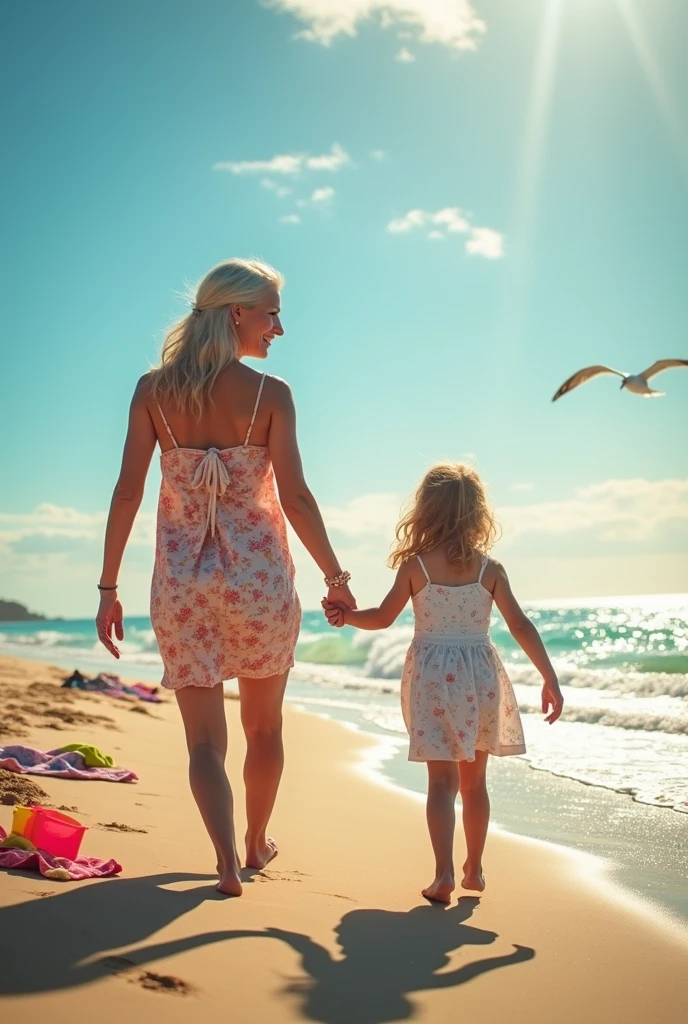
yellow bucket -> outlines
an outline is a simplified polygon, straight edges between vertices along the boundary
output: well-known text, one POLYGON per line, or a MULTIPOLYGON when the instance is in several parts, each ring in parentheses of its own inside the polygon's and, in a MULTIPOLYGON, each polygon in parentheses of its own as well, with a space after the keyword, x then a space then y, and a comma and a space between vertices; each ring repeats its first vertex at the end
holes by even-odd
POLYGON ((34 809, 30 807, 26 807, 21 805, 14 805, 11 834, 24 836, 26 827, 34 813, 34 809))

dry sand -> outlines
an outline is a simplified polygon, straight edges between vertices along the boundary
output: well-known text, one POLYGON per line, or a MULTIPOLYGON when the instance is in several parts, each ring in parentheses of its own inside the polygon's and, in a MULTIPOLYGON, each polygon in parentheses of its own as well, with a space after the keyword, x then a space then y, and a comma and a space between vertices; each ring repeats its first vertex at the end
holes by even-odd
MULTIPOLYGON (((430 905, 418 895, 433 873, 422 804, 402 793, 371 783, 360 767, 373 742, 340 725, 287 709, 285 716, 287 767, 271 829, 280 844, 280 856, 262 872, 246 872, 243 898, 225 899, 214 893, 212 851, 187 787, 185 747, 174 701, 133 714, 136 705, 56 689, 61 672, 38 663, 0 657, 1 743, 20 741, 46 749, 79 740, 95 743, 141 776, 138 785, 33 778, 48 793, 43 802, 70 808, 89 827, 81 852, 119 860, 125 869, 119 879, 58 884, 27 873, 0 874, 0 1010, 57 1024, 86 1019, 106 1024, 163 1013, 168 1021, 274 1022, 308 1020, 345 1024, 374 1024, 412 1019, 423 1022, 656 1022, 684 1022, 688 943, 679 928, 619 897, 587 861, 553 846, 491 833, 484 865, 489 887, 481 899, 463 895, 448 908, 430 905)), ((237 794, 239 835, 243 832, 240 782, 243 747, 236 701, 225 701, 230 724, 229 766, 237 794)), ((0 824, 9 829, 12 808, 0 805, 0 824)))

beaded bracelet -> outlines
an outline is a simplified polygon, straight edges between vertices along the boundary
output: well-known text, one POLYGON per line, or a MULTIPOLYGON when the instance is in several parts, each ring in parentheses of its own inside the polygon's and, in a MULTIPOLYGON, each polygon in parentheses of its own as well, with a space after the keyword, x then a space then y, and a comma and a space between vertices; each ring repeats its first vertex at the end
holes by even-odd
POLYGON ((113 591, 118 589, 118 585, 110 586, 103 586, 99 584, 97 584, 97 589, 100 591, 113 591))
POLYGON ((324 581, 327 586, 335 588, 343 586, 351 580, 351 575, 348 571, 344 571, 330 578, 325 577, 324 581))

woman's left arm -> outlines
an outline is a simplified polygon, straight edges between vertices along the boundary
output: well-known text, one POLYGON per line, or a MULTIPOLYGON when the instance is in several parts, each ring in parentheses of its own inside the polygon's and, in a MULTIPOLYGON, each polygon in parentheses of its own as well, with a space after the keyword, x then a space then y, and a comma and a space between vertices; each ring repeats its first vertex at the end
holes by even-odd
MULTIPOLYGON (((119 571, 128 539, 143 496, 146 476, 155 447, 157 437, 152 419, 147 407, 148 379, 144 376, 138 384, 130 406, 128 429, 124 447, 121 469, 113 494, 105 533, 103 565, 99 584, 104 587, 116 587, 119 571)), ((112 638, 113 629, 117 640, 123 640, 123 614, 116 588, 100 591, 100 604, 96 620, 98 637, 114 657, 119 658, 119 651, 112 638)))

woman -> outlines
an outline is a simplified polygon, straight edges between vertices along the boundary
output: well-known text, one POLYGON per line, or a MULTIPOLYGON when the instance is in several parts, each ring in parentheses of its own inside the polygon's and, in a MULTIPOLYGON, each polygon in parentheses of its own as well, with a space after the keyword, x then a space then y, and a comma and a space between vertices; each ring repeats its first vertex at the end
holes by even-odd
POLYGON ((122 557, 143 493, 145 479, 156 443, 160 444, 162 473, 150 615, 164 665, 162 685, 174 690, 183 719, 189 752, 191 789, 217 854, 220 893, 242 894, 234 830, 232 792, 224 767, 227 739, 222 680, 238 676, 242 724, 248 741, 244 772, 247 817, 246 866, 261 869, 278 853, 275 842, 265 834, 283 768, 282 701, 299 631, 301 611, 294 585, 294 569, 287 542, 284 514, 324 575, 329 599, 355 607, 348 580, 333 552, 317 505, 304 480, 296 437, 294 403, 287 383, 243 365, 243 357, 266 358, 274 338, 282 335, 279 293, 284 281, 274 268, 254 260, 232 259, 213 268, 198 286, 191 312, 171 328, 164 341, 160 365, 140 379, 133 397, 120 475, 114 492, 106 531, 97 626, 99 639, 116 658, 120 655, 113 638, 123 639, 123 613, 116 589, 122 557))

